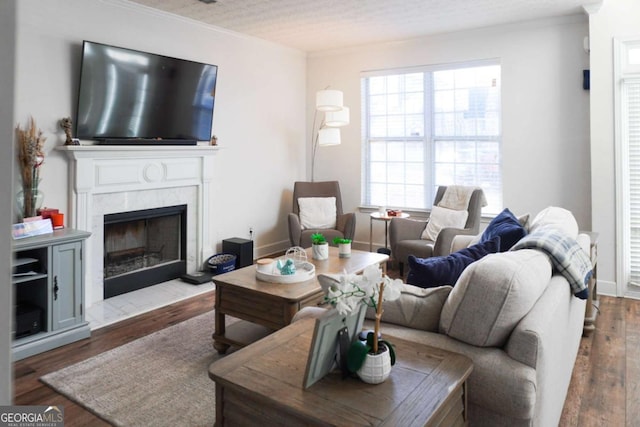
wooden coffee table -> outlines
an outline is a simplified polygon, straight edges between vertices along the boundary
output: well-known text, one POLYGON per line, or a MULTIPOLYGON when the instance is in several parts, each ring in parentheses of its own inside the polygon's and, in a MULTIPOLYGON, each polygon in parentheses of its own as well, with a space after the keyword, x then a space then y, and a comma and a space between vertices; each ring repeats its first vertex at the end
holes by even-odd
POLYGON ((388 379, 383 384, 371 385, 351 377, 343 379, 339 372, 331 373, 307 389, 303 389, 303 380, 314 327, 315 319, 304 319, 281 330, 210 365, 209 376, 216 384, 216 426, 233 425, 323 425, 335 425, 442 426, 467 425, 467 393, 466 380, 472 370, 472 361, 465 356, 388 336, 384 337, 395 345, 397 360, 388 379))
MULTIPOLYGON (((317 306, 325 296, 316 278, 302 282, 287 284, 280 284, 257 280, 255 264, 246 267, 213 277, 216 286, 214 348, 220 353, 225 353, 230 345, 242 347, 290 324, 293 317, 301 308, 308 306, 317 306), (226 315, 245 320, 226 326, 226 315)), ((358 273, 371 264, 385 264, 389 257, 384 254, 353 250, 350 258, 338 258, 338 248, 329 247, 329 259, 322 261, 312 260, 311 249, 307 249, 308 260, 315 265, 316 274, 327 273, 341 273, 345 271, 350 274, 358 273)))

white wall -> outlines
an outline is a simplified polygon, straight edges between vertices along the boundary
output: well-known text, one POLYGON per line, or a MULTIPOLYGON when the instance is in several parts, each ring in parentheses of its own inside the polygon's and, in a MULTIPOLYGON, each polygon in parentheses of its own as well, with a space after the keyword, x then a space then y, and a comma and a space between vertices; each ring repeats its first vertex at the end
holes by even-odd
POLYGON ((599 11, 589 15, 591 76, 591 115, 592 203, 593 229, 599 232, 598 288, 600 293, 622 296, 616 288, 616 224, 614 122, 613 37, 640 36, 640 3, 636 0, 605 1, 599 11))
POLYGON ((15 36, 15 1, 0 1, 0 68, 0 100, 0 142, 0 186, 3 190, 3 201, 0 205, 0 217, 6 219, 0 224, 0 360, 0 405, 10 405, 13 400, 12 381, 13 375, 11 361, 11 351, 13 312, 11 277, 11 251, 10 222, 5 220, 12 217, 12 203, 13 199, 11 190, 13 172, 14 120, 13 110, 14 88, 13 84, 14 72, 15 36))
POLYGON ((302 52, 198 23, 121 0, 23 0, 18 3, 18 33, 15 120, 24 124, 31 114, 47 137, 41 187, 47 205, 69 212, 68 177, 69 162, 53 148, 64 143, 64 134, 57 123, 60 118, 75 115, 82 39, 219 65, 213 129, 222 148, 216 156, 211 211, 211 241, 217 244, 212 253, 220 249, 222 239, 232 237, 248 238, 250 225, 254 230, 256 253, 267 253, 288 245, 286 214, 290 210, 293 181, 304 178, 305 90, 306 57, 302 52))
MULTIPOLYGON (((481 59, 498 58, 502 65, 503 201, 515 214, 536 213, 550 205, 567 208, 574 213, 581 228, 591 229, 589 125, 589 94, 582 89, 582 70, 588 67, 588 57, 583 48, 583 38, 589 33, 586 14, 551 20, 522 23, 401 42, 355 48, 349 50, 312 55, 308 62, 307 98, 312 100, 316 91, 327 86, 345 91, 345 104, 351 108, 351 124, 342 129, 342 145, 321 148, 316 161, 316 179, 338 179, 342 185, 344 209, 353 211, 359 206, 361 173, 360 156, 360 71, 449 63, 481 59)), ((356 240, 369 245, 369 219, 367 213, 359 213, 357 220, 356 240)), ((382 226, 374 224, 375 242, 383 242, 382 226)), ((307 105, 307 122, 310 130, 313 117, 313 105, 307 105)))

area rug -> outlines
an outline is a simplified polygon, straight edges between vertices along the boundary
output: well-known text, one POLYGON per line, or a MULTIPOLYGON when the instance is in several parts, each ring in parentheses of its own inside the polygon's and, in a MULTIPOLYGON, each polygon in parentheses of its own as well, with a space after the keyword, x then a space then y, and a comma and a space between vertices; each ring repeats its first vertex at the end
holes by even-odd
POLYGON ((111 424, 121 426, 166 426, 187 425, 198 426, 213 425, 215 420, 215 384, 208 376, 208 366, 221 357, 213 348, 211 336, 214 329, 214 312, 211 311, 116 348, 42 377, 41 381, 111 424))

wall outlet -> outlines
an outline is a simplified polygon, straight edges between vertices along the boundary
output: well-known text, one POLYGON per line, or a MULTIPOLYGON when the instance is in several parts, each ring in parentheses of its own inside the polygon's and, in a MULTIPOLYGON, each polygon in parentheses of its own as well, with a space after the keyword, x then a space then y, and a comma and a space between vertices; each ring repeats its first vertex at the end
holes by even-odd
POLYGON ((250 240, 253 240, 253 227, 249 227, 249 236, 250 240))

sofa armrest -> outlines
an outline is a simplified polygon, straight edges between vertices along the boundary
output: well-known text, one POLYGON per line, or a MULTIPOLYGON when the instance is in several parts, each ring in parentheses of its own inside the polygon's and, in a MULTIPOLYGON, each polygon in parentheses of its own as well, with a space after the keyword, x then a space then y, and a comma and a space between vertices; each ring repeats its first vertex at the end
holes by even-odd
POLYGON ((355 232, 355 226, 356 218, 355 213, 351 212, 346 214, 338 215, 337 219, 336 228, 338 230, 343 234, 345 238, 353 240, 355 232))
POLYGON ((469 229, 452 228, 448 227, 449 228, 443 228, 439 233, 437 237, 434 245, 433 256, 444 256, 449 255, 452 251, 452 244, 453 240, 456 235, 473 235, 475 234, 473 230, 469 229))
MULTIPOLYGON (((547 287, 532 309, 519 323, 513 331, 505 348, 510 357, 536 369, 543 353, 550 353, 552 349, 564 349, 571 341, 575 343, 575 354, 582 332, 584 309, 584 301, 572 296, 568 282, 560 275, 556 274, 551 278, 547 287)), ((561 353, 566 353, 563 357, 571 353, 565 350, 561 353)))
POLYGON ((302 229, 300 221, 298 215, 294 213, 288 213, 289 234, 290 240, 292 246, 297 246, 300 244, 301 234, 302 229))
POLYGON ((451 248, 450 252, 453 253, 468 247, 471 243, 478 235, 465 235, 459 234, 454 237, 451 244, 451 248))
POLYGON ((545 291, 531 310, 514 329, 504 349, 511 358, 535 369, 537 380, 536 417, 539 425, 558 425, 579 347, 582 333, 586 301, 572 296, 568 282, 561 276, 556 274, 551 279, 545 291))

